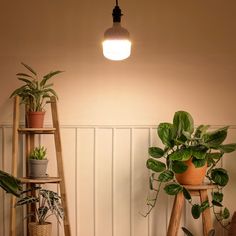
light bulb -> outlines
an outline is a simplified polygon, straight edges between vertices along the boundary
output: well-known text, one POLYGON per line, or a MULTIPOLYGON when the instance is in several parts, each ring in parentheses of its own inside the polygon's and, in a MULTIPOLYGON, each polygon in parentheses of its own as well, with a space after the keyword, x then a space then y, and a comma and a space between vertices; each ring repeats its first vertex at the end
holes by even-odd
POLYGON ((102 44, 103 46, 103 55, 108 59, 117 61, 122 60, 123 60, 129 57, 131 53, 131 43, 129 35, 129 33, 126 29, 122 27, 120 23, 122 14, 117 2, 116 0, 116 5, 114 9, 113 10, 113 26, 105 31, 104 36, 104 40, 102 44))

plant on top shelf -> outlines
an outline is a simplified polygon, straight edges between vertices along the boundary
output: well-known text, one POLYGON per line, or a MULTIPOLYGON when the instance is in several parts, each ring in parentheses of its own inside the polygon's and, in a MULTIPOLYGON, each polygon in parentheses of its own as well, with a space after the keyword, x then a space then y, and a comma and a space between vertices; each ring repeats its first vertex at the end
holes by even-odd
POLYGON ((192 117, 188 112, 182 111, 178 111, 174 114, 173 123, 166 122, 164 123, 160 123, 157 129, 157 133, 165 148, 157 147, 149 147, 148 151, 150 156, 146 163, 147 168, 151 171, 149 179, 150 196, 147 202, 149 208, 145 215, 146 216, 150 213, 155 206, 158 198, 159 191, 163 188, 168 195, 176 195, 180 192, 183 192, 184 197, 192 206, 192 215, 195 219, 199 218, 202 212, 207 208, 212 207, 217 220, 220 222, 223 227, 227 228, 227 225, 225 225, 224 220, 229 218, 230 214, 228 209, 223 207, 223 196, 222 189, 227 185, 229 178, 227 171, 223 168, 217 165, 226 153, 230 153, 236 150, 236 143, 226 144, 223 143, 227 136, 228 126, 209 131, 210 125, 201 125, 194 129, 194 122, 192 117), (205 176, 208 182, 216 185, 216 189, 212 192, 212 202, 206 201, 201 204, 193 204, 192 199, 190 194, 184 185, 199 185, 203 183, 205 176), (191 176, 188 175, 191 170, 197 172, 195 176, 191 175, 191 176), (220 213, 217 213, 215 207, 221 207, 220 213), (193 182, 196 176, 197 182, 193 182), (198 178, 201 172, 202 176, 198 178))
MULTIPOLYGON (((58 99, 56 92, 52 89, 53 83, 49 83, 50 79, 54 76, 58 74, 64 72, 62 71, 53 71, 45 75, 40 79, 34 69, 22 62, 21 64, 26 68, 29 73, 17 73, 16 75, 18 79, 19 80, 25 83, 24 85, 14 90, 10 96, 11 97, 19 96, 21 99, 21 103, 25 104, 29 113, 35 115, 35 111, 38 118, 39 114, 44 117, 44 112, 45 114, 44 108, 46 104, 46 103, 50 102, 50 97, 54 96, 58 99)), ((34 127, 34 126, 28 118, 29 127, 33 126, 33 128, 42 128, 40 127, 34 127)), ((41 123, 35 126, 42 126, 42 120, 41 123)))
POLYGON ((30 154, 29 159, 29 177, 35 178, 39 178, 47 176, 46 174, 47 164, 48 164, 48 160, 46 157, 47 149, 43 146, 38 146, 40 147, 35 147, 30 154))
POLYGON ((44 231, 44 234, 39 234, 45 236, 50 236, 51 234, 52 229, 52 225, 51 223, 47 221, 50 216, 54 215, 60 224, 60 219, 64 219, 64 211, 61 204, 61 198, 56 192, 46 189, 44 189, 40 187, 35 187, 35 188, 24 191, 21 194, 21 198, 17 201, 16 206, 20 206, 27 205, 31 206, 33 204, 35 209, 34 210, 34 211, 30 213, 27 217, 33 217, 34 221, 30 222, 29 225, 29 230, 30 236, 38 235, 40 235, 36 233, 39 231, 41 232, 44 231), (31 195, 29 195, 33 193, 35 194, 31 195))

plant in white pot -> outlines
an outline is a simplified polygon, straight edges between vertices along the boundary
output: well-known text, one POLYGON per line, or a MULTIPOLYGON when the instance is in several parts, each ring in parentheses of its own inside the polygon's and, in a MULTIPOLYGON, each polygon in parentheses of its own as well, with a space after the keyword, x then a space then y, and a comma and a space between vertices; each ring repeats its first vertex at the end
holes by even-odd
POLYGON ((47 149, 43 146, 37 146, 39 147, 35 147, 30 154, 28 162, 29 164, 29 177, 34 178, 40 178, 48 176, 46 174, 46 172, 48 163, 48 159, 46 157, 47 149))
POLYGON ((35 206, 34 207, 34 211, 30 213, 26 216, 29 217, 33 217, 34 221, 29 223, 28 228, 29 226, 29 232, 30 236, 51 236, 52 229, 52 225, 51 222, 48 222, 48 218, 53 215, 55 216, 59 223, 64 217, 64 212, 61 203, 61 199, 59 195, 55 192, 47 189, 44 189, 40 187, 35 187, 34 189, 30 189, 26 191, 22 192, 21 198, 17 201, 16 206, 31 205, 35 206), (28 195, 33 192, 34 194, 32 195, 28 195))
POLYGON ((230 214, 228 209, 223 207, 223 199, 224 195, 222 189, 227 185, 229 178, 227 170, 218 165, 225 154, 230 153, 236 150, 236 143, 224 144, 228 131, 229 126, 209 131, 209 125, 201 125, 195 128, 192 116, 187 111, 178 111, 174 114, 173 123, 166 122, 160 123, 157 129, 157 134, 165 147, 149 147, 148 151, 150 156, 146 163, 147 168, 151 171, 149 181, 150 192, 151 196, 147 199, 148 210, 145 215, 149 214, 157 203, 159 191, 163 188, 168 195, 176 195, 180 192, 183 192, 184 198, 193 206, 191 211, 193 218, 197 219, 206 208, 213 208, 216 218, 221 224, 225 228, 224 220, 229 218, 230 214), (215 184, 216 188, 212 193, 212 202, 207 201, 201 204, 193 204, 191 195, 183 185, 201 185, 206 177, 208 183, 215 184), (215 207, 222 207, 221 212, 216 214, 215 207))
POLYGON ((24 85, 14 90, 10 96, 11 97, 19 96, 21 99, 21 103, 25 104, 27 108, 26 118, 27 122, 27 127, 32 128, 43 128, 43 123, 45 111, 44 108, 46 104, 50 101, 50 97, 53 96, 58 97, 55 91, 52 89, 53 83, 49 83, 49 80, 54 76, 64 71, 53 71, 45 75, 40 79, 34 69, 22 62, 21 64, 26 68, 28 72, 26 73, 21 72, 16 74, 17 78, 21 81, 25 83, 24 85))

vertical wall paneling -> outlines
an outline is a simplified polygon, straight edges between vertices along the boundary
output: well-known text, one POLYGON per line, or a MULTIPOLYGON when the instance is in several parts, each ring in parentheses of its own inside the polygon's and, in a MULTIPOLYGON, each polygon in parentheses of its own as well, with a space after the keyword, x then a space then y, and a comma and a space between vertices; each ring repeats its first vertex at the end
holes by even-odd
MULTIPOLYGON (((155 127, 148 126, 62 126, 61 130, 63 153, 63 160, 65 172, 71 230, 73 236, 162 236, 166 235, 173 200, 172 196, 168 197, 162 190, 158 197, 158 201, 155 208, 148 217, 144 217, 140 214, 145 212, 145 205, 149 190, 148 185, 149 172, 145 166, 148 155, 147 151, 149 146, 162 146, 162 144, 157 136, 155 127)), ((225 204, 229 209, 232 214, 236 209, 234 202, 236 191, 234 186, 236 181, 236 174, 235 170, 236 162, 235 153, 231 153, 226 155, 221 164, 226 167, 230 175, 230 182, 225 191, 225 204)), ((11 154, 12 132, 11 126, 7 125, 0 125, 0 168, 8 172, 11 172, 11 154)), ((0 189, 0 235, 4 236, 9 234, 9 210, 10 196, 0 189)), ((48 149, 48 157, 49 161, 48 172, 52 176, 57 174, 54 141, 53 137, 43 135, 36 138, 36 143, 43 145, 48 149)), ((190 204, 186 204, 183 215, 181 224, 192 230, 194 234, 200 235, 202 230, 201 223, 201 219, 197 220, 192 220, 190 204)), ((23 162, 25 158, 24 140, 24 136, 20 136, 20 153, 18 169, 19 176, 25 172, 23 162)), ((26 225, 23 219, 23 213, 22 209, 18 209, 17 230, 18 236, 25 235, 26 229, 26 225)), ((57 224, 56 220, 52 217, 50 220, 54 222, 53 232, 53 236, 63 236, 63 226, 57 224)), ((227 143, 235 142, 236 138, 236 127, 230 127, 227 143)), ((221 229, 217 228, 217 235, 222 236, 227 235, 221 229)), ((58 191, 56 185, 48 184, 46 187, 58 191)), ((183 236, 181 229, 178 234, 183 236)), ((193 201, 199 201, 197 197, 193 201)))
POLYGON ((95 140, 96 134, 94 128, 85 128, 79 129, 78 127, 76 134, 77 134, 76 147, 76 177, 77 177, 76 181, 77 193, 76 197, 77 203, 77 208, 75 209, 77 213, 77 217, 76 221, 77 227, 77 235, 88 235, 94 236, 95 234, 95 182, 94 173, 95 175, 95 144, 96 146, 95 140))
POLYGON ((95 181, 96 191, 95 195, 96 201, 96 216, 95 214, 96 220, 96 236, 112 236, 112 130, 108 129, 98 128, 96 132, 96 143, 95 172, 95 181))

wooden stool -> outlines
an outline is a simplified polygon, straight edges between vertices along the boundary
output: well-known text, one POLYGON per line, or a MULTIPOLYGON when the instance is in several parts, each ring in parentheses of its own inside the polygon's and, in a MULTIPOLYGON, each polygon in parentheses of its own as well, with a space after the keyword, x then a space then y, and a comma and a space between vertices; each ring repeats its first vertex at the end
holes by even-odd
MULTIPOLYGON (((171 216, 168 229, 167 236, 177 236, 178 231, 180 222, 183 205, 185 198, 184 200, 183 192, 179 192, 175 197, 175 198, 171 214, 171 216)), ((190 192, 191 196, 200 196, 200 202, 202 203, 208 199, 207 189, 214 189, 216 185, 204 184, 202 185, 182 185, 190 192)), ((210 208, 206 208, 202 213, 203 234, 205 236, 207 236, 208 232, 213 228, 211 219, 210 208)))

